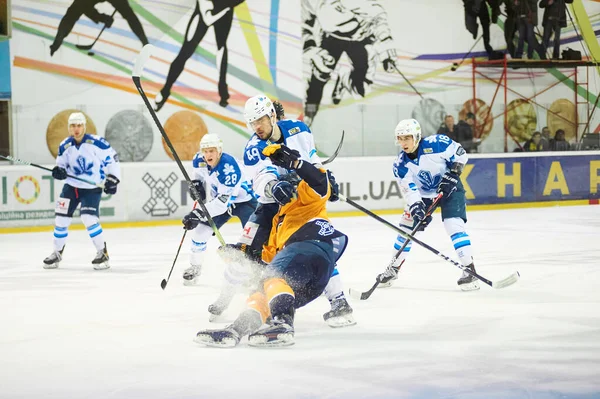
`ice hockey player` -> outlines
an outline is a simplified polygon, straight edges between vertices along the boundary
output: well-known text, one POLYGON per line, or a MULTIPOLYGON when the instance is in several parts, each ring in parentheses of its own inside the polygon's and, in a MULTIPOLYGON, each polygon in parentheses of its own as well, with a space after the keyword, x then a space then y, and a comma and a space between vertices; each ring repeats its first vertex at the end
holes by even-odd
POLYGON ((110 268, 109 257, 102 228, 99 222, 99 209, 102 192, 112 195, 116 194, 117 186, 120 181, 120 168, 116 152, 104 138, 86 133, 86 118, 82 112, 71 113, 68 120, 68 131, 70 135, 60 143, 55 166, 52 171, 52 178, 59 180, 66 180, 59 198, 56 203, 55 216, 54 243, 54 251, 43 261, 45 269, 54 269, 58 267, 63 255, 69 227, 76 208, 81 204, 80 213, 81 219, 97 251, 92 263, 94 269, 101 270, 110 268), (67 174, 99 184, 104 180, 104 189, 97 186, 67 176, 67 174))
MULTIPOLYGON (((302 121, 287 119, 277 120, 277 113, 271 100, 265 94, 259 94, 247 100, 244 113, 248 128, 255 133, 247 143, 244 153, 244 163, 253 183, 253 189, 259 203, 256 210, 244 227, 243 233, 238 243, 234 245, 245 253, 250 259, 260 260, 263 247, 270 234, 273 218, 278 211, 280 205, 285 205, 290 201, 293 193, 280 191, 283 183, 278 180, 280 175, 288 172, 284 169, 278 168, 263 153, 264 148, 273 143, 283 144, 299 153, 302 160, 320 166, 320 159, 317 154, 312 133, 302 121)), ((353 310, 346 300, 338 270, 334 269, 333 274, 324 293, 330 302, 331 310, 322 315, 330 327, 344 327, 356 324, 352 314, 353 310)), ((229 303, 231 287, 224 286, 217 301, 209 307, 209 312, 215 315, 221 314, 229 303)), ((329 200, 338 200, 336 192, 329 200)), ((234 275, 234 264, 232 264, 230 275, 234 275)), ((330 181, 336 182, 330 173, 330 181)))
POLYGON ((309 303, 320 295, 326 287, 334 269, 336 261, 344 252, 347 242, 347 237, 332 226, 326 213, 326 204, 331 192, 327 170, 318 169, 309 162, 300 160, 300 153, 281 144, 273 144, 263 148, 262 152, 271 159, 274 165, 295 171, 300 179, 294 182, 290 179, 281 181, 281 190, 294 193, 290 201, 280 207, 274 219, 268 242, 262 254, 264 260, 268 264, 258 288, 247 300, 247 309, 241 313, 233 323, 224 329, 214 330, 204 330, 197 333, 196 342, 210 346, 223 347, 237 346, 242 336, 249 335, 249 345, 254 346, 286 346, 294 344, 294 318, 295 310, 309 303), (260 328, 266 322, 267 326, 260 328))
MULTIPOLYGON (((250 182, 246 180, 243 171, 238 162, 233 156, 223 152, 223 143, 217 134, 205 134, 200 141, 200 150, 193 159, 193 183, 203 202, 208 199, 205 206, 218 229, 233 216, 237 216, 240 220, 243 227, 256 208, 257 202, 253 195, 250 182), (207 187, 210 195, 207 199, 207 187)), ((183 274, 184 285, 194 285, 200 275, 208 239, 213 235, 213 231, 209 224, 207 219, 201 208, 197 207, 183 218, 184 229, 195 231, 191 241, 190 266, 183 274)))
MULTIPOLYGON (((399 122, 395 129, 396 145, 400 146, 402 150, 393 166, 394 174, 399 183, 401 192, 407 203, 401 222, 401 228, 409 233, 425 216, 429 207, 438 193, 442 193, 441 206, 441 213, 444 226, 463 265, 475 272, 470 239, 465 230, 465 224, 467 220, 465 191, 459 176, 468 160, 466 152, 460 144, 441 134, 429 136, 421 140, 421 126, 415 119, 407 119, 399 122)), ((397 277, 398 271, 411 249, 410 241, 396 262, 378 277, 381 286, 389 286, 397 277)), ((478 280, 464 271, 457 283, 462 290, 466 291, 479 289, 478 280)), ((405 242, 405 238, 399 234, 394 247, 396 253, 405 242)), ((432 217, 428 216, 422 224, 423 230, 430 222, 432 217)))

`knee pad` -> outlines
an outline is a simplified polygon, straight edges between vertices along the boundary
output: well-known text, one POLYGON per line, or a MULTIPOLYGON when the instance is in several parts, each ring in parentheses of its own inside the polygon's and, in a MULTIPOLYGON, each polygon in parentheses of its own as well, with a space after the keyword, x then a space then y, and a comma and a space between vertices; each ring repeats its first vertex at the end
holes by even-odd
POLYGON ((86 227, 89 227, 99 223, 99 219, 97 216, 89 214, 81 214, 81 219, 83 223, 86 227))
POLYGON ((64 228, 68 228, 70 225, 72 221, 72 219, 71 217, 63 216, 56 216, 55 219, 55 224, 57 227, 64 228))
POLYGON ((445 229, 448 235, 451 236, 457 233, 464 232, 465 232, 465 223, 462 218, 461 218, 455 217, 457 218, 448 218, 443 221, 445 229))

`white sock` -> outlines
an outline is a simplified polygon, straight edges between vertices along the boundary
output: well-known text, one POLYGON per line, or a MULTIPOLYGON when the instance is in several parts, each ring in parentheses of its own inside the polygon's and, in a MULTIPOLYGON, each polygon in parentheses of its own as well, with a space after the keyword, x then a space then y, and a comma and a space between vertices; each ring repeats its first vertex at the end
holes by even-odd
POLYGON ((198 242, 192 239, 189 259, 191 266, 201 266, 207 246, 207 242, 198 242))
POLYGON ((54 241, 53 239, 54 247, 54 251, 58 252, 63 249, 67 239, 68 235, 68 227, 70 226, 72 219, 71 217, 61 216, 56 216, 55 218, 54 241))
POLYGON ((337 268, 335 268, 329 281, 324 291, 325 295, 330 302, 332 302, 337 299, 340 299, 345 297, 343 290, 343 285, 337 268))
MULTIPOLYGON (((397 258, 393 265, 393 266, 397 267, 405 260, 409 253, 412 247, 412 241, 410 241, 403 250, 402 254, 397 258)), ((398 235, 396 239, 396 241, 394 245, 394 251, 392 255, 393 256, 395 256, 399 249, 403 246, 406 241, 406 240, 402 235, 398 235)))
POLYGON ((82 214, 81 217, 82 221, 86 227, 88 233, 97 251, 103 251, 105 246, 105 241, 103 235, 103 231, 97 216, 93 215, 86 214, 82 214))

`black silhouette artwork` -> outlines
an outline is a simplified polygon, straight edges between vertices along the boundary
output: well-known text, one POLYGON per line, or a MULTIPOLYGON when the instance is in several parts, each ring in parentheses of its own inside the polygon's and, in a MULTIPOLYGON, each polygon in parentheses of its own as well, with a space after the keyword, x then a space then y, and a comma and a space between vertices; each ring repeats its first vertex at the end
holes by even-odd
POLYGON ((50 47, 50 52, 51 56, 59 49, 63 41, 69 34, 81 16, 85 15, 96 23, 104 23, 106 28, 110 28, 114 21, 113 16, 101 13, 95 9, 95 5, 105 2, 109 3, 114 7, 116 12, 119 12, 128 23, 132 31, 139 39, 143 45, 148 44, 148 40, 141 23, 128 2, 128 0, 74 0, 65 13, 59 24, 55 38, 50 47))
POLYGON ((338 71, 336 80, 332 93, 332 104, 340 104, 344 93, 357 94, 364 97, 367 89, 373 82, 378 61, 381 61, 385 71, 391 73, 395 71, 396 50, 387 19, 386 11, 377 0, 302 0, 302 28, 304 57, 310 65, 304 109, 304 123, 311 125, 318 111, 325 87, 332 75, 341 56, 345 53, 349 59, 351 66, 350 70, 338 71))
POLYGON ((170 96, 172 87, 182 72, 188 59, 192 56, 210 27, 213 26, 217 47, 216 65, 219 72, 218 91, 220 98, 219 104, 225 108, 228 104, 229 94, 226 79, 228 64, 228 56, 227 41, 232 25, 234 8, 246 0, 197 0, 195 8, 188 23, 184 37, 184 41, 178 55, 171 64, 165 84, 155 98, 155 110, 159 111, 170 96))

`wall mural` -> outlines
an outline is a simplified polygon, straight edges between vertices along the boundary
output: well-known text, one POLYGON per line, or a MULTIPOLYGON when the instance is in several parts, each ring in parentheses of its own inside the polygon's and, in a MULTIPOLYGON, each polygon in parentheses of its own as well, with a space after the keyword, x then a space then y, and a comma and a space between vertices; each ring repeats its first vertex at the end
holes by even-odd
MULTIPOLYGON (((51 163, 61 138, 67 135, 65 113, 70 109, 82 110, 88 117, 88 130, 107 137, 124 161, 168 161, 171 155, 157 141, 162 139, 130 80, 133 60, 144 44, 150 42, 158 48, 146 66, 143 85, 182 159, 191 159, 203 134, 211 131, 222 135, 227 151, 239 157, 250 134, 242 117, 244 100, 260 91, 283 103, 288 117, 304 119, 312 128, 319 151, 327 155, 337 146, 342 128, 348 134, 341 155, 379 155, 395 153, 390 133, 399 119, 409 117, 420 119, 425 134, 435 134, 449 113, 458 121, 471 112, 477 115, 474 136, 481 140, 481 152, 504 151, 504 104, 493 97, 498 86, 484 76, 475 76, 477 101, 473 102, 472 56, 479 60, 498 58, 502 52, 512 51, 516 41, 512 11, 502 2, 378 0, 175 0, 167 3, 148 0, 58 0, 51 2, 23 0, 13 4, 13 37, 11 41, 13 88, 13 143, 16 156, 51 163), (448 34, 447 25, 465 27, 448 34), (30 145, 43 142, 45 126, 47 146, 30 145)), ((565 131, 566 140, 575 140, 574 82, 569 70, 508 70, 512 90, 508 95, 510 151, 544 126, 565 131), (540 84, 556 86, 533 101, 525 99, 541 91, 540 84)), ((583 0, 592 27, 600 36, 600 3, 583 0)), ((561 34, 561 45, 583 50, 571 22, 561 34)), ((600 83, 592 79, 577 89, 594 103, 600 83)), ((594 129, 600 121, 591 121, 594 129)))

